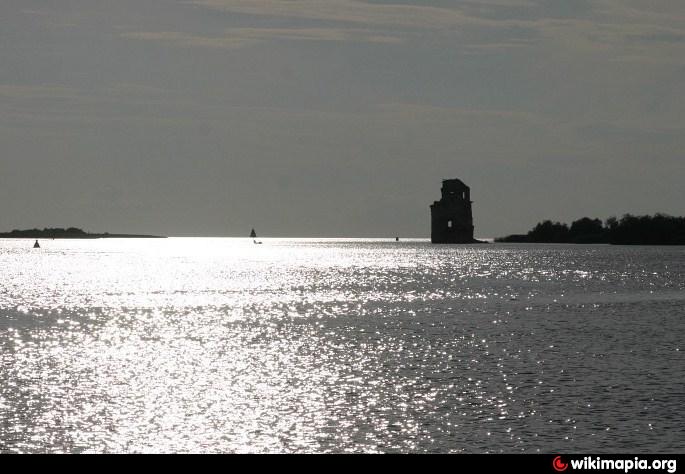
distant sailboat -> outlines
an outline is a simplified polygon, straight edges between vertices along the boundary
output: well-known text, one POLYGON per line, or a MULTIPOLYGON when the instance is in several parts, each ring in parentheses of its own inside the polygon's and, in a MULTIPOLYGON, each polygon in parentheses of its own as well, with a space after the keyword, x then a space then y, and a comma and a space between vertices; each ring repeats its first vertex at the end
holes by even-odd
MULTIPOLYGON (((254 229, 255 228, 253 228, 250 234, 250 237, 254 238, 253 239, 257 237, 256 233, 254 229)), ((255 239, 253 242, 255 244, 262 244, 262 242, 255 239)))
POLYGON ((40 248, 40 246, 38 242, 38 240, 36 240, 33 246, 33 248, 40 248))

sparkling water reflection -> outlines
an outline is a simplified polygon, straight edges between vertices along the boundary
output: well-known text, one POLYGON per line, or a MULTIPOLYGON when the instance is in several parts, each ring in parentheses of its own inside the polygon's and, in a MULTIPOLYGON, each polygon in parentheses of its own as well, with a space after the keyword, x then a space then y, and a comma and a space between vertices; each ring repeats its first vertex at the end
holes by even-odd
POLYGON ((35 251, 27 240, 0 240, 0 452, 493 452, 680 451, 685 444, 681 409, 685 405, 683 343, 685 332, 685 248, 533 245, 437 246, 421 241, 267 239, 257 247, 248 239, 48 240, 35 251))

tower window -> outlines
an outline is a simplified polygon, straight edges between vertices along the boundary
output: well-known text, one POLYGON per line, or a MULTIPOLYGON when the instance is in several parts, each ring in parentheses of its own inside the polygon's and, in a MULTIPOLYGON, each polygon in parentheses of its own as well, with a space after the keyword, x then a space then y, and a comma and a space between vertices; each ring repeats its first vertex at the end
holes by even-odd
POLYGON ((447 223, 447 227, 451 229, 453 224, 452 220, 449 220, 447 223))

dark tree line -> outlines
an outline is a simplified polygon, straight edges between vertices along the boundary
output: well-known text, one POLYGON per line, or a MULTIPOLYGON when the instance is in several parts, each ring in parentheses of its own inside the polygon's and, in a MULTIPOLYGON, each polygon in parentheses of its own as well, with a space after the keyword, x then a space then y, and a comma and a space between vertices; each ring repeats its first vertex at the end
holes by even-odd
POLYGON ((612 217, 603 222, 599 219, 592 219, 587 217, 574 221, 569 228, 568 224, 547 220, 539 223, 531 230, 527 234, 513 235, 496 239, 497 242, 559 243, 606 243, 622 245, 685 245, 685 217, 675 217, 662 214, 657 214, 653 216, 635 216, 627 214, 620 218, 612 217))
POLYGON ((57 238, 67 236, 80 236, 87 235, 87 233, 81 229, 73 227, 68 228, 45 228, 41 230, 39 229, 19 230, 15 229, 8 233, 2 235, 15 238, 25 237, 30 238, 42 237, 47 238, 57 238))
POLYGON ((0 238, 6 239, 13 238, 48 239, 87 239, 110 238, 163 238, 162 236, 135 234, 111 234, 107 232, 103 233, 92 233, 86 232, 79 228, 70 227, 68 228, 52 228, 20 230, 16 229, 10 232, 0 233, 0 238))

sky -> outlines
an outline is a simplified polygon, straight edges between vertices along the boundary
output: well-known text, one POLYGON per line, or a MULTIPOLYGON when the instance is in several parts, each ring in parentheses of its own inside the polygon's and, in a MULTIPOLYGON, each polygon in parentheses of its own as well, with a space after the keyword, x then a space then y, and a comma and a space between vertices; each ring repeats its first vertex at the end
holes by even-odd
POLYGON ((539 221, 661 212, 685 216, 685 2, 667 0, 188 0, 1 0, 0 7, 0 229, 77 226, 93 232, 151 233, 178 236, 247 236, 253 226, 260 236, 325 237, 429 237, 431 203, 439 198, 441 179, 460 178, 471 187, 475 232, 479 238, 526 232, 539 221))

